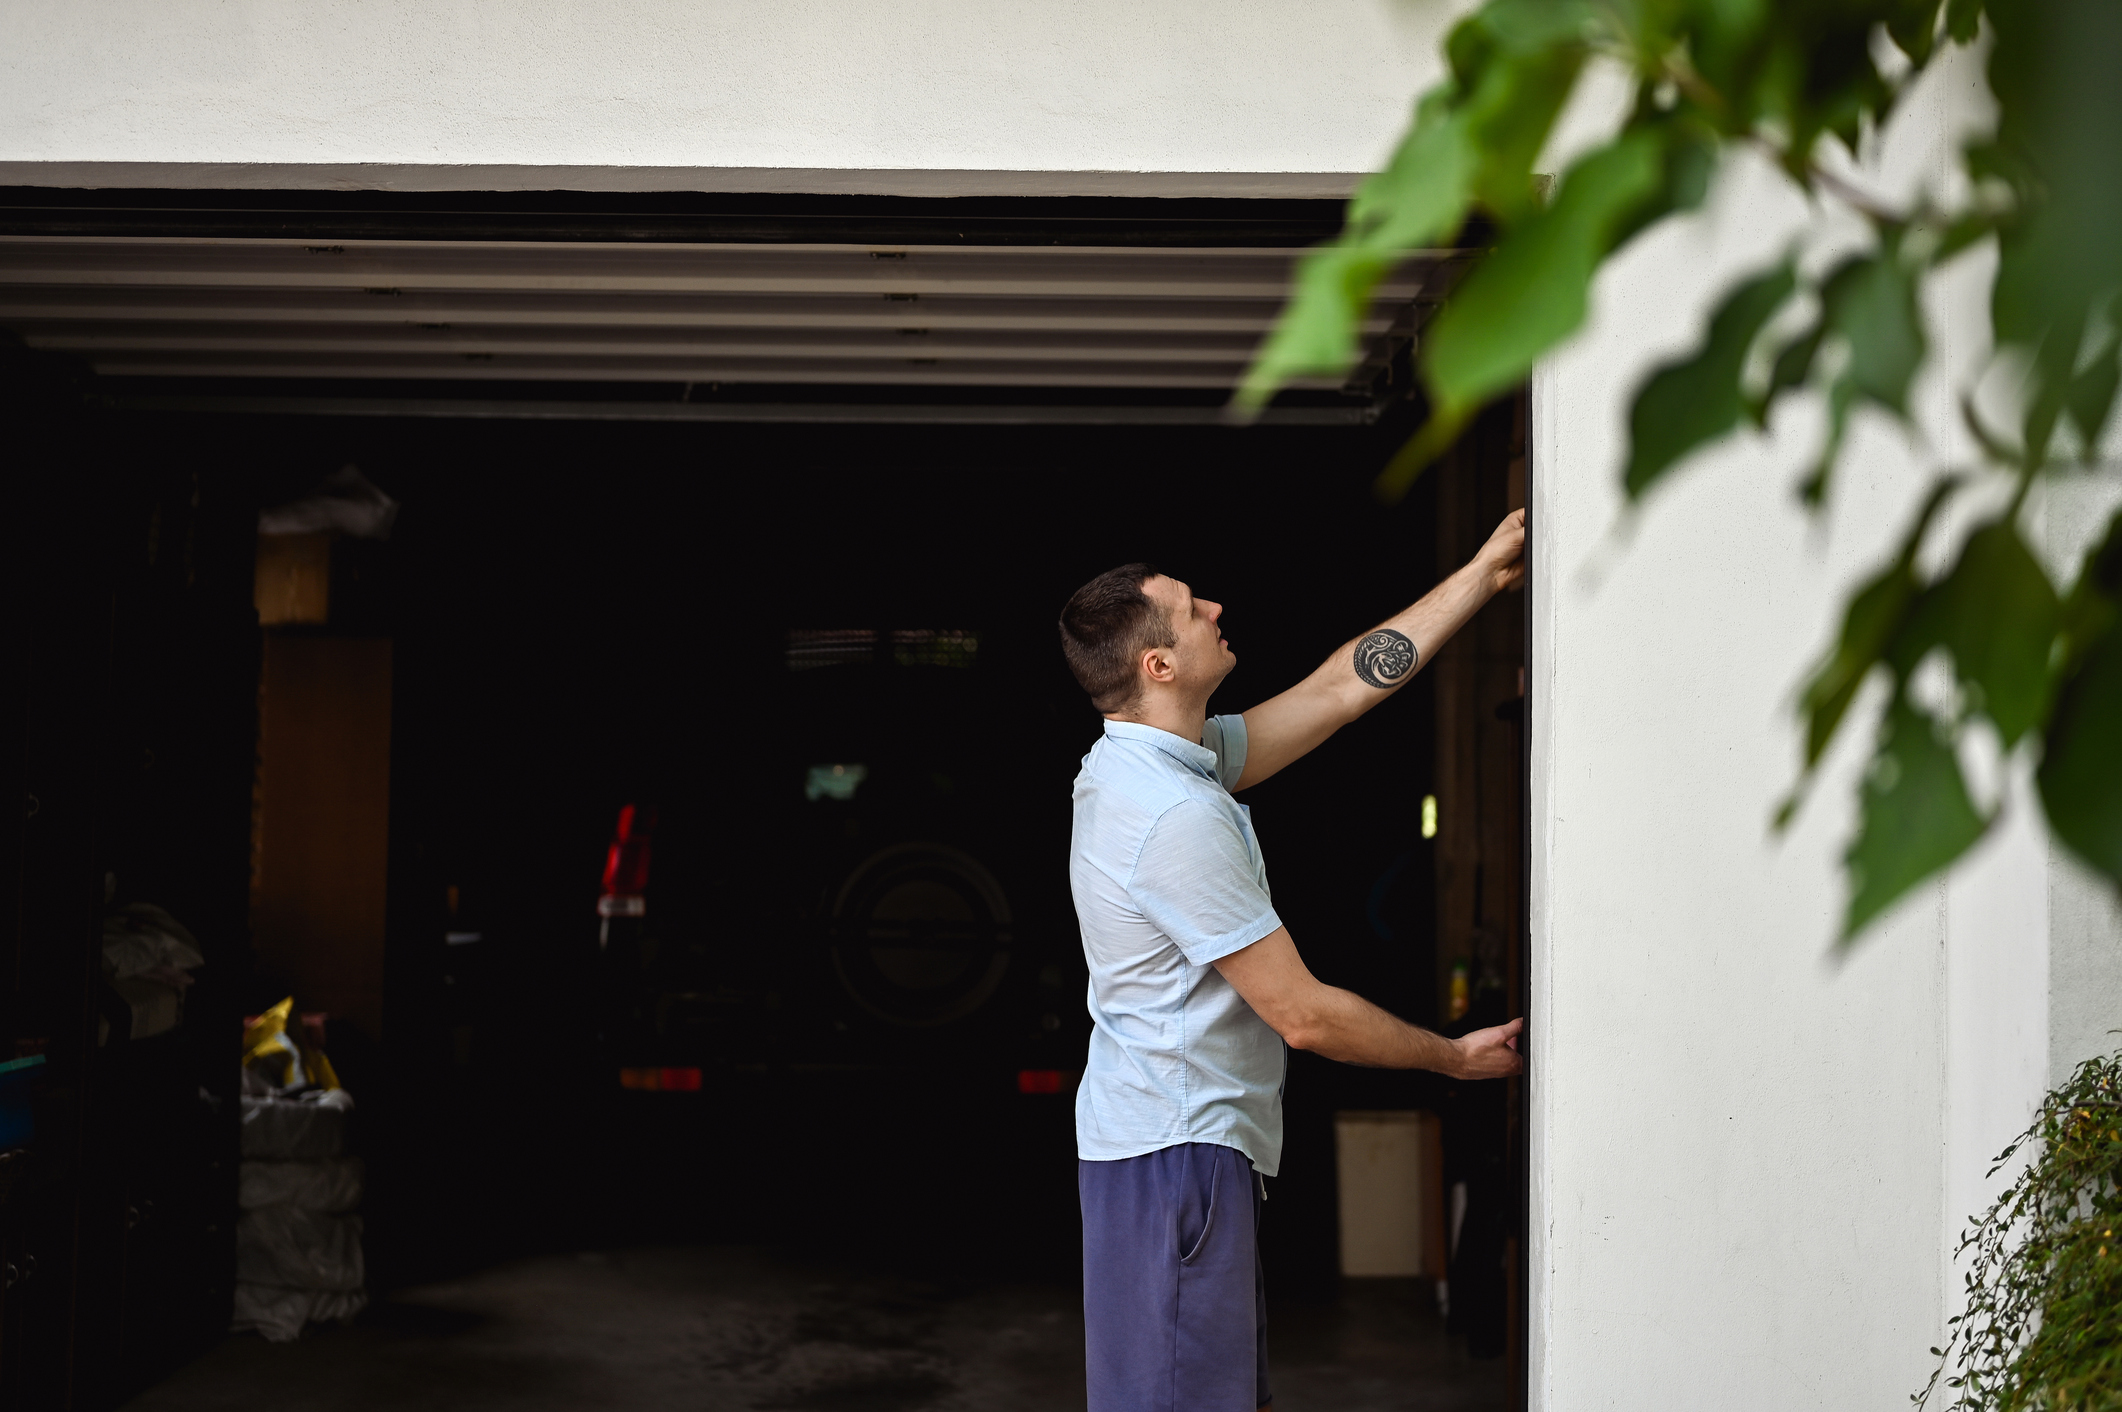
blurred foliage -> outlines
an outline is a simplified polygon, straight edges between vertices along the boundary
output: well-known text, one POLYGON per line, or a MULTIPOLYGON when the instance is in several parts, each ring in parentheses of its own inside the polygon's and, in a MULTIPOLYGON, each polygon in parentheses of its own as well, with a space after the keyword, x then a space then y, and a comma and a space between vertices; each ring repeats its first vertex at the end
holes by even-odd
POLYGON ((1993 1175, 2030 1146, 2028 1165, 1994 1206, 1972 1224, 1955 1254, 1966 1261, 1967 1311, 1950 1321, 1946 1347, 1931 1349, 1941 1365, 1913 1401, 1923 1407, 1939 1396, 1941 1412, 2111 1412, 2122 1404, 2122 1177, 2122 1053, 2082 1063, 2067 1083, 2047 1096, 2032 1126, 1998 1158, 1993 1175))
POLYGON ((1603 262, 1647 227, 1699 206, 1718 167, 1741 147, 1764 155, 1818 205, 1847 212, 1869 236, 1821 270, 1796 249, 1726 293, 1693 354, 1655 370, 1634 398, 1623 489, 1634 503, 1705 447, 1801 394, 1821 399, 1826 430, 1798 491, 1815 508, 1828 497, 1850 414, 1863 407, 1907 425, 1910 388, 1929 351, 1920 311, 1925 282, 1977 244, 1994 242, 1992 372, 2017 387, 2017 426, 1989 426, 1963 387, 1963 415, 1983 465, 1939 475, 1894 561, 1851 596, 1840 635, 1802 692, 1806 774, 1777 818, 1785 824, 1864 684, 1881 677, 1889 688, 1872 763, 1861 785, 1862 824, 1845 857, 1850 882, 1843 943, 1982 838, 2002 808, 1977 804, 1963 779, 1959 745, 1983 721, 2007 749, 2037 741, 2039 794, 2054 835, 2112 881, 2122 874, 2122 515, 2059 595, 2020 534, 2028 491, 2044 478, 2084 473, 2116 402, 2122 320, 2122 3, 2111 0, 1489 0, 1449 32, 1446 79, 1424 95, 1389 165, 1360 186, 1339 237, 1303 258, 1291 300, 1235 398, 1239 413, 1257 412, 1292 378, 1342 375, 1357 360, 1362 322, 1381 279, 1414 252, 1450 245, 1466 230, 1490 231, 1481 257, 1421 333, 1417 361, 1429 417, 1380 475, 1380 494, 1396 499, 1488 401, 1511 391, 1586 318, 1590 282, 1603 262), (1960 150, 1961 189, 1948 208, 1928 194, 1904 209, 1867 191, 1861 155, 1939 54, 1980 41, 1998 122, 1960 150), (1534 168, 1569 97, 1598 62, 1624 70, 1634 93, 1619 130, 1572 162, 1544 201, 1534 168), (1933 660, 1950 689, 1910 691, 1919 667, 1933 660), (1948 519, 1971 519, 1956 545, 1935 543, 1948 519), (2010 492, 1985 499, 1970 492, 2001 481, 2010 492), (1961 516, 1937 513, 1964 496, 1961 516))

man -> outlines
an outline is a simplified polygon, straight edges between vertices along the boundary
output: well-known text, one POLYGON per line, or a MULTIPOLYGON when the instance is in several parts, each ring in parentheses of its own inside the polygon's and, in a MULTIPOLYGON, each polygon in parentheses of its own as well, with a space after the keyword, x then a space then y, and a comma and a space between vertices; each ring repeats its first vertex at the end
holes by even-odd
POLYGON ((1237 663, 1219 628, 1222 607, 1141 563, 1114 569, 1079 589, 1061 614, 1064 655, 1107 724, 1075 780, 1071 880, 1089 971, 1093 1036, 1077 1103, 1090 1412, 1241 1412, 1270 1403, 1264 1339, 1264 1292, 1256 1248, 1258 1205, 1279 1162, 1287 1046, 1366 1066, 1428 1069, 1471 1080, 1517 1074, 1519 1020, 1450 1041, 1313 978, 1273 908, 1248 810, 1231 796, 1273 775, 1402 687, 1492 595, 1522 582, 1523 512, 1506 517, 1477 556, 1410 608, 1342 647, 1300 684, 1239 716, 1207 717, 1208 699, 1237 663))

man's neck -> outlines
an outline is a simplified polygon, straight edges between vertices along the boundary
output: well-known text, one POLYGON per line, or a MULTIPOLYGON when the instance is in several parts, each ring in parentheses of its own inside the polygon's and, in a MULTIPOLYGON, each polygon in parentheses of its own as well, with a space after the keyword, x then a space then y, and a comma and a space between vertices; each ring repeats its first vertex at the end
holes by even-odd
POLYGON ((1132 710, 1106 714, 1106 719, 1141 724, 1167 731, 1192 744, 1198 744, 1202 739, 1206 718, 1206 702, 1153 697, 1136 703, 1132 710))

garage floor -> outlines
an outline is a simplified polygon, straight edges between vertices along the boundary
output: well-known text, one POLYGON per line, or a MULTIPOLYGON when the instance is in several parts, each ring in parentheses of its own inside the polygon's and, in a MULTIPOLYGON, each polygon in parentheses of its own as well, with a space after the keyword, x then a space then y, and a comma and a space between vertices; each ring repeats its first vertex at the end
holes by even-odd
MULTIPOLYGON (((708 1247, 635 1249, 533 1259, 405 1291, 375 1306, 357 1324, 275 1347, 249 1335, 235 1337, 130 1405, 130 1412, 329 1412, 390 1408, 395 1412, 697 1407, 828 1412, 1056 1412, 1083 1407, 1080 1310, 1075 1289, 1049 1285, 950 1288, 746 1249, 708 1247)), ((1471 1361, 1445 1338, 1426 1288, 1410 1280, 1353 1285, 1338 1305, 1279 1308, 1271 1316, 1278 1407, 1289 1412, 1499 1412, 1510 1405, 1505 1363, 1471 1361)))

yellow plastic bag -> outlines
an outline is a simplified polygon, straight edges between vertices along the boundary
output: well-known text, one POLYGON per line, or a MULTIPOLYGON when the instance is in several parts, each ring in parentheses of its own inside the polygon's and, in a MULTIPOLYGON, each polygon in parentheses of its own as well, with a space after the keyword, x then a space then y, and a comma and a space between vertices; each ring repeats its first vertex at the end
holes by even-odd
POLYGON ((311 1083, 330 1091, 342 1087, 323 1050, 302 1045, 288 1030, 293 1008, 290 995, 247 1024, 243 1034, 244 1063, 273 1087, 284 1090, 303 1087, 311 1083))

